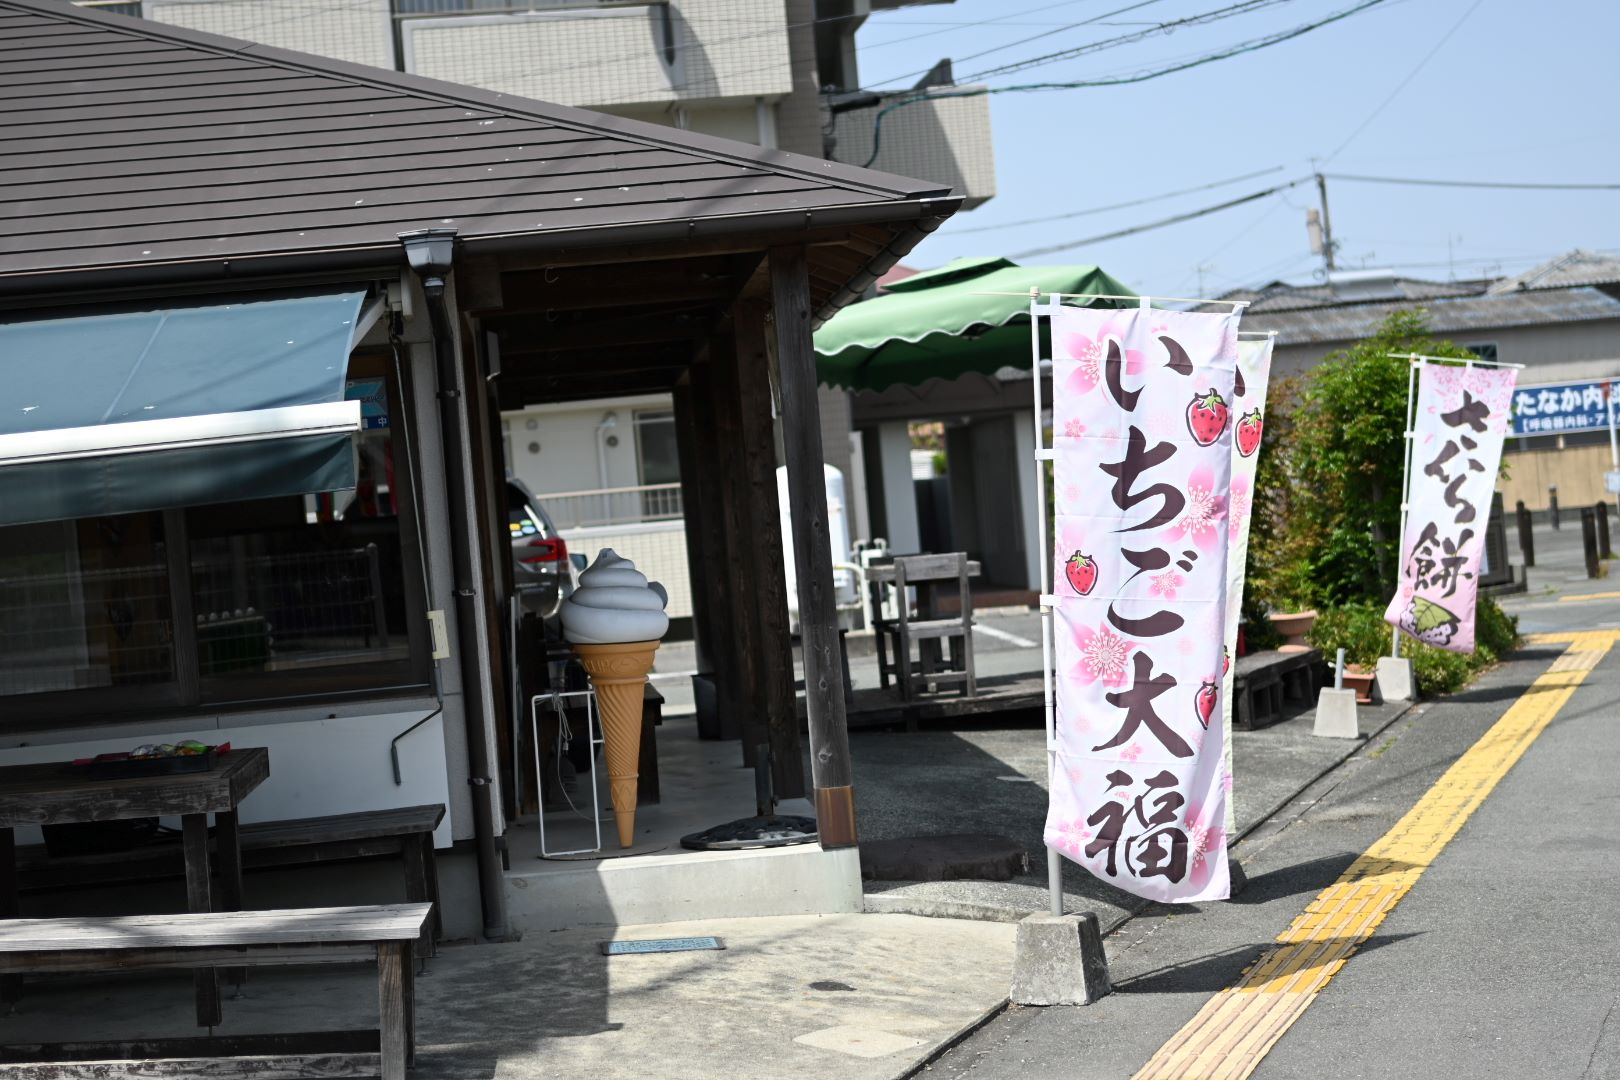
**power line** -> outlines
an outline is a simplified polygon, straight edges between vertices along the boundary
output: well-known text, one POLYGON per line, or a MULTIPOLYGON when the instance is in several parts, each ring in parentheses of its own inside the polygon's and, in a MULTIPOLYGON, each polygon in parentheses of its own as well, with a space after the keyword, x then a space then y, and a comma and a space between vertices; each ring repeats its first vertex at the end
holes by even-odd
POLYGON ((1507 190, 1542 190, 1575 191, 1620 190, 1620 183, 1577 183, 1486 181, 1391 177, 1333 173, 1324 173, 1327 178, 1341 181, 1455 188, 1477 188, 1507 190))
POLYGON ((1481 5, 1484 0, 1476 0, 1395 88, 1367 117, 1324 161, 1331 161, 1368 127, 1420 72, 1481 5))
MULTIPOLYGON (((956 29, 1002 23, 1009 25, 1019 25, 1004 22, 1009 19, 1071 5, 1082 0, 1059 0, 1059 1, 1005 15, 996 16, 986 19, 960 23, 947 28, 873 43, 861 46, 861 52, 865 52, 899 43, 907 43, 920 39, 950 32, 956 29)), ((932 68, 895 77, 873 85, 878 86, 928 73, 932 68)), ((907 20, 912 25, 919 25, 911 22, 907 20)))
POLYGON ((1148 223, 1063 243, 1036 248, 1014 253, 1011 258, 1025 258, 1045 255, 1086 245, 1115 239, 1161 228, 1202 217, 1256 201, 1278 193, 1289 188, 1314 181, 1314 176, 1307 176, 1214 205, 1176 215, 1148 223))
POLYGON ((1111 48, 1134 43, 1159 34, 1169 34, 1178 29, 1215 22, 1291 1, 1287 0, 1242 0, 1226 7, 1175 20, 1168 21, 1126 34, 976 72, 960 80, 969 83, 1075 58, 1111 48))
POLYGON ((1353 16, 1388 1, 1384 0, 1361 0, 1361 2, 1312 22, 1259 38, 1251 39, 1228 48, 1164 67, 1121 77, 1084 81, 1025 84, 1000 87, 983 87, 912 96, 883 107, 874 118, 872 151, 865 164, 868 168, 876 160, 881 148, 882 122, 886 115, 899 108, 924 101, 957 97, 971 97, 1010 92, 1032 92, 1127 85, 1169 75, 1279 44, 1353 16))
POLYGON ((1237 183, 1280 171, 1284 168, 1280 165, 1230 178, 1124 202, 1054 215, 962 229, 951 229, 951 236, 1014 228, 1034 224, 1041 224, 1087 216, 1124 209, 1237 183))
MULTIPOLYGON (((1117 15, 1124 14, 1163 0, 1137 0, 1137 2, 1092 18, 1065 25, 1057 30, 1020 39, 963 56, 952 58, 952 65, 1041 39, 1068 30, 1094 24, 1117 15)), ((870 85, 868 89, 912 78, 926 73, 932 68, 893 77, 870 85)), ((975 81, 973 78, 962 81, 975 81)))

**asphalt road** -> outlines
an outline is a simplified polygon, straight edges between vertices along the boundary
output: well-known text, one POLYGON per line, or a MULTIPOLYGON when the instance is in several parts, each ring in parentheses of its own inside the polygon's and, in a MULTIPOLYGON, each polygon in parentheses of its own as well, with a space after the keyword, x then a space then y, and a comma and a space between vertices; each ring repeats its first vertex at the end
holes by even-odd
MULTIPOLYGON (((1620 752, 1620 647, 1614 645, 1384 919, 1284 1034, 1251 1074, 1259 1079, 1444 1077, 1620 1080, 1620 915, 1613 898, 1620 881, 1620 783, 1614 778, 1620 752)), ((1483 737, 1559 658, 1565 646, 1537 643, 1484 676, 1468 691, 1416 709, 1293 802, 1237 849, 1251 878, 1248 889, 1228 903, 1155 908, 1127 924, 1107 943, 1117 992, 1090 1008, 1010 1009, 918 1075, 996 1080, 1126 1080, 1161 1050, 1189 1037, 1182 1029, 1216 994, 1236 983, 1315 898, 1424 797, 1452 764, 1483 737)), ((1620 581, 1587 581, 1552 552, 1568 535, 1549 538, 1528 594, 1513 601, 1527 632, 1620 627, 1620 581)), ((1208 1066, 1182 1075, 1220 1075, 1208 1066)))

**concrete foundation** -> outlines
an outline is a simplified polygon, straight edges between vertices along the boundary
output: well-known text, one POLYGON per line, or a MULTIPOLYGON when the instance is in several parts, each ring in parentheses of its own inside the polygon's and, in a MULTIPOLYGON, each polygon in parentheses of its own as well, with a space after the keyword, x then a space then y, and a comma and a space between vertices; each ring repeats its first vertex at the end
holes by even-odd
POLYGON ((1385 701, 1412 701, 1415 697, 1415 687, 1410 660, 1404 658, 1380 657, 1376 665, 1376 683, 1380 693, 1385 701))
POLYGON ((1097 917, 1090 913, 1073 915, 1036 914, 1026 917, 1017 926, 1013 979, 1009 997, 1013 1003, 1023 1005, 1081 1005, 1093 1003, 1110 992, 1111 987, 1097 917))
MULTIPOLYGON (((693 720, 669 718, 659 730, 657 743, 662 801, 637 808, 635 846, 622 853, 612 826, 604 776, 597 790, 603 852, 542 859, 538 823, 532 819, 512 824, 505 836, 511 861, 505 876, 512 928, 531 933, 587 926, 620 926, 699 919, 846 913, 863 911, 859 849, 825 852, 816 844, 746 851, 687 851, 680 846, 680 837, 755 813, 754 772, 742 767, 736 743, 699 740, 693 720)), ((577 808, 546 814, 546 849, 555 852, 594 848, 597 838, 591 818, 591 789, 588 772, 577 779, 571 796, 577 808)), ((814 809, 806 800, 783 800, 778 813, 814 817, 814 809)))
POLYGON ((1356 739, 1360 737, 1356 708, 1356 698, 1354 690, 1325 688, 1320 691, 1313 732, 1317 737, 1356 739))

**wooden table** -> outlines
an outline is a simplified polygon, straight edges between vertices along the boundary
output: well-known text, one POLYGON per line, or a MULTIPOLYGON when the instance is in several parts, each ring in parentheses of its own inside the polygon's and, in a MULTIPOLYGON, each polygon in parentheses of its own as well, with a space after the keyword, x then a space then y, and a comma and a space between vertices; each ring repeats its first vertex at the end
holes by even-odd
MULTIPOLYGON (((94 779, 65 761, 0 767, 0 918, 15 918, 19 911, 14 828, 23 825, 71 824, 169 816, 181 817, 189 912, 242 909, 242 865, 237 816, 237 805, 269 776, 269 751, 263 747, 235 749, 217 760, 209 771, 123 779, 94 779), (208 814, 214 814, 221 881, 217 906, 212 892, 208 838, 208 814)), ((218 974, 212 969, 196 971, 198 1026, 215 1027, 221 1020, 218 974)), ((19 988, 13 975, 0 990, 0 997, 14 1002, 19 988)))
MULTIPOLYGON (((895 577, 895 571, 891 561, 869 565, 866 569, 865 576, 870 584, 893 584, 895 577)), ((981 565, 979 561, 970 560, 966 563, 969 579, 981 576, 981 565)))

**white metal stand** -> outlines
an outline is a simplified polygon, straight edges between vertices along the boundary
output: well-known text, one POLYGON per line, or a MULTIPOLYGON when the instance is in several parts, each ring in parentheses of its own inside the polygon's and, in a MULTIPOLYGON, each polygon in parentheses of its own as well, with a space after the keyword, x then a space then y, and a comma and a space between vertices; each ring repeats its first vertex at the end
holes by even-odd
POLYGON ((597 781, 598 765, 597 749, 606 742, 597 715, 595 689, 577 691, 540 694, 531 698, 531 732, 536 769, 538 814, 540 841, 540 859, 594 853, 602 850, 602 815, 597 781), (540 746, 539 721, 541 702, 549 702, 556 713, 562 730, 568 730, 568 721, 564 701, 576 698, 586 698, 587 738, 591 747, 591 816, 595 829, 596 842, 594 848, 588 848, 554 852, 547 849, 540 746))

